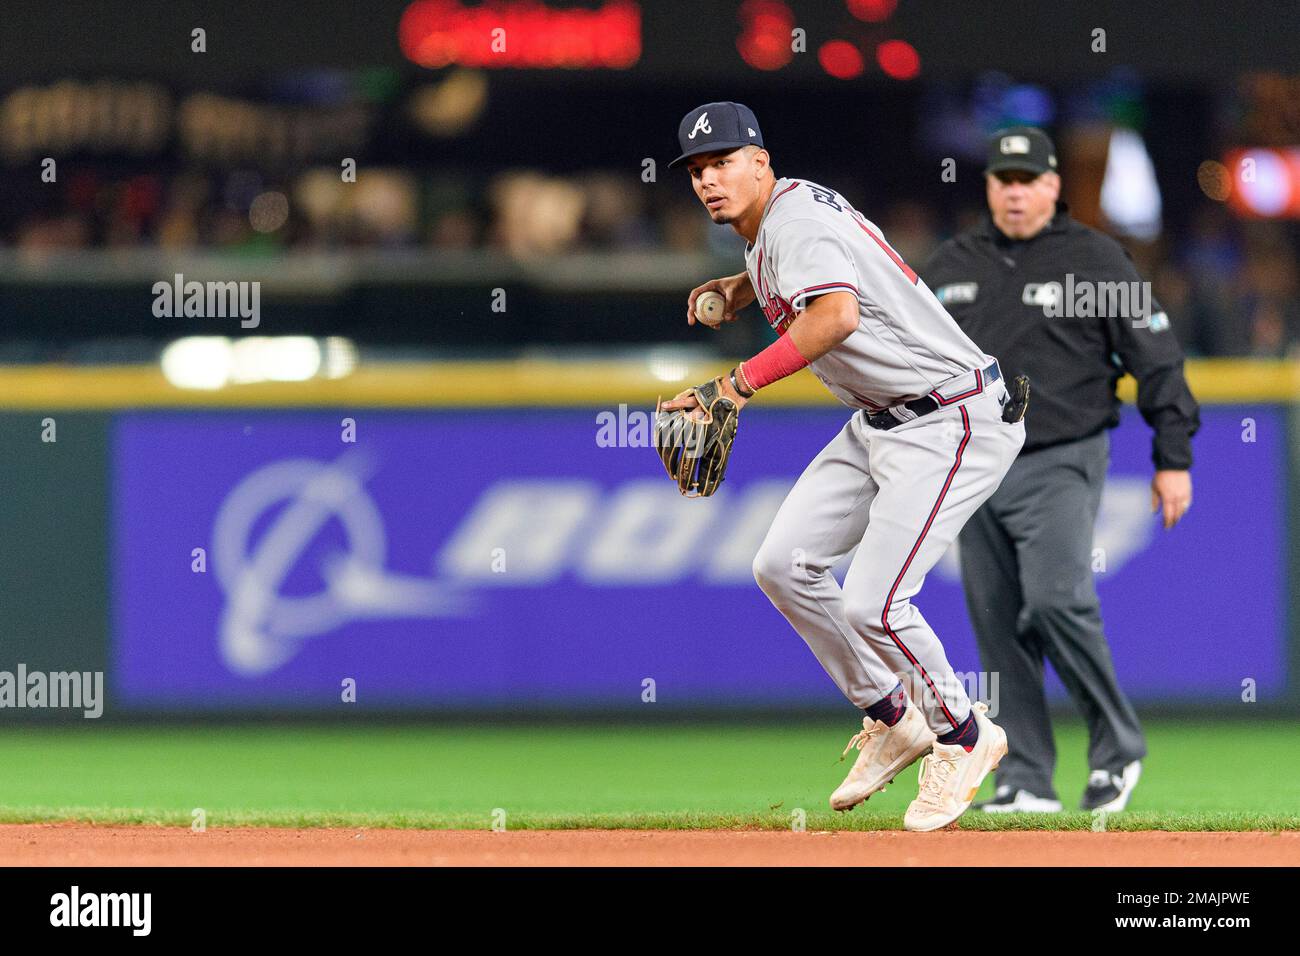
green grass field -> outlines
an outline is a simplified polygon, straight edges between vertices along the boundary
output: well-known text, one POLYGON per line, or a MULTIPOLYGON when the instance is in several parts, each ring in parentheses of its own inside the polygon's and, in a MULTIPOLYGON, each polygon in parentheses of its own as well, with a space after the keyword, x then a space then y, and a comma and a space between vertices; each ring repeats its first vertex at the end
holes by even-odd
MULTIPOLYGON (((8 728, 0 733, 0 822, 79 821, 189 825, 193 808, 204 808, 208 826, 258 825, 487 828, 500 807, 510 829, 557 827, 789 827, 794 810, 805 810, 808 829, 895 829, 915 791, 916 769, 905 771, 894 785, 848 815, 832 813, 825 801, 848 768, 837 759, 853 728, 850 722, 805 722, 748 724, 549 726, 372 725, 356 727, 282 725, 194 726, 168 728, 8 728)), ((1129 813, 1110 818, 1107 829, 1300 829, 1300 774, 1296 774, 1297 736, 1294 725, 1278 722, 1253 724, 1148 724, 1150 755, 1129 813)), ((1081 725, 1058 727, 1058 789, 1067 809, 1075 805, 1087 774, 1081 725)), ((966 815, 961 824, 966 829, 1040 828, 1087 829, 1092 818, 1078 811, 1049 817, 966 815)))

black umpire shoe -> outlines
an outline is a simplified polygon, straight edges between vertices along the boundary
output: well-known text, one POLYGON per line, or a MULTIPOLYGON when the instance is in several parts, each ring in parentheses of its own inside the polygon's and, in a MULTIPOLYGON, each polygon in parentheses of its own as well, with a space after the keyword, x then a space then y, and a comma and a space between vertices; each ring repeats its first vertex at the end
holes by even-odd
POLYGON ((1099 811, 1110 813, 1124 810, 1140 776, 1141 768, 1141 761, 1133 761, 1116 774, 1105 770, 1093 770, 1089 777, 1088 784, 1080 804, 1081 809, 1092 812, 1099 811))
POLYGON ((974 805, 975 809, 990 813, 1018 813, 1022 812, 1051 813, 1061 812, 1062 804, 1056 799, 1038 797, 1027 790, 1014 788, 1008 785, 1001 785, 996 789, 994 798, 974 805))

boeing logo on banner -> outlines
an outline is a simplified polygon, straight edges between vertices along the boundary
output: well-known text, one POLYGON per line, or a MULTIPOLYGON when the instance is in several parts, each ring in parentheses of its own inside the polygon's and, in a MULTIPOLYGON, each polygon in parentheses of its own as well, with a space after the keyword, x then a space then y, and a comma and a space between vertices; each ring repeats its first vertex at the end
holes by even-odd
MULTIPOLYGON (((213 534, 213 562, 226 598, 218 627, 221 655, 230 671, 250 678, 269 673, 291 660, 306 642, 360 619, 415 617, 438 618, 472 616, 490 587, 545 587, 568 573, 578 587, 677 587, 688 581, 703 585, 755 587, 751 562, 794 479, 760 479, 730 487, 713 508, 700 508, 658 478, 633 479, 611 488, 582 478, 502 479, 484 489, 439 549, 430 541, 436 572, 426 578, 387 571, 386 519, 364 486, 372 468, 355 453, 332 463, 293 458, 269 464, 241 480, 220 505, 213 534), (335 519, 343 526, 348 550, 330 555, 319 570, 327 585, 321 592, 305 596, 283 594, 285 582, 327 523, 335 519), (493 553, 506 555, 506 573, 492 566, 493 553)), ((1105 552, 1106 572, 1113 573, 1150 542, 1149 488, 1142 478, 1112 477, 1106 486, 1094 544, 1105 552)), ((935 572, 951 581, 960 579, 955 547, 941 561, 935 572)), ((832 570, 840 581, 853 556, 852 551, 832 570)))
POLYGON ((384 519, 363 485, 369 467, 354 453, 329 464, 308 459, 284 460, 262 468, 241 481, 226 498, 218 511, 213 532, 213 567, 227 598, 218 627, 221 655, 232 672, 254 677, 274 670, 297 655, 302 643, 357 619, 371 617, 437 617, 462 615, 472 609, 469 598, 432 579, 399 575, 386 571, 387 547, 384 519), (307 596, 289 596, 280 592, 286 578, 325 524, 336 517, 343 526, 350 551, 330 557, 320 570, 327 583, 324 592, 307 596), (249 544, 254 525, 275 509, 279 509, 252 549, 249 544))

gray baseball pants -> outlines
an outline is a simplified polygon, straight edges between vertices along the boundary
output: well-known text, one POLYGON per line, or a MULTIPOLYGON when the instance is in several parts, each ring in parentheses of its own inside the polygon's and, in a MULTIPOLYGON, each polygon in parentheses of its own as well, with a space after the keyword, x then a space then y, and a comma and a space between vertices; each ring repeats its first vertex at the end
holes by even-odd
POLYGON ((929 572, 973 513, 993 494, 1024 443, 1024 425, 1003 423, 1000 410, 1008 395, 1000 379, 972 398, 882 431, 870 426, 860 410, 806 468, 782 504, 753 562, 754 575, 761 588, 804 640, 847 699, 862 709, 881 700, 902 680, 937 735, 955 729, 969 713, 970 702, 947 659, 942 644, 913 601, 929 572), (857 550, 840 587, 830 569, 856 546, 857 550))

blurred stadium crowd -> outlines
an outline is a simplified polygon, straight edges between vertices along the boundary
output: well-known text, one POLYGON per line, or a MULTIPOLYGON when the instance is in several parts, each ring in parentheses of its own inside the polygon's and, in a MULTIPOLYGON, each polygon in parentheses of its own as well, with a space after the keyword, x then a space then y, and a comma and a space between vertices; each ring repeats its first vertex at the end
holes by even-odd
MULTIPOLYGON (((45 191, 24 193, 34 204, 7 209, 3 243, 23 254, 70 250, 140 248, 225 251, 243 256, 275 256, 286 250, 421 249, 431 251, 488 250, 519 261, 578 252, 708 252, 739 255, 744 245, 730 228, 711 225, 683 183, 645 184, 636 176, 604 170, 571 177, 518 169, 484 177, 426 174, 400 169, 370 170, 354 185, 343 184, 337 170, 317 167, 281 184, 249 171, 128 172, 82 168, 45 191)), ((1167 231, 1154 241, 1123 240, 1169 314, 1190 355, 1281 357, 1300 354, 1300 254, 1293 227, 1283 222, 1240 220, 1220 205, 1207 201, 1196 210, 1186 231, 1167 231)), ((880 226, 905 259, 921 267, 941 240, 979 221, 985 212, 974 204, 945 208, 938 188, 933 196, 919 194, 888 201, 879 209, 861 203, 864 213, 880 226)), ((833 184, 852 198, 853 183, 833 184)))
MULTIPOLYGON (((355 329, 327 322, 325 297, 308 287, 293 321, 302 332, 382 332, 415 311, 396 292, 427 281, 422 309, 443 307, 442 330, 471 303, 446 297, 456 288, 511 283, 529 311, 533 340, 608 342, 613 335, 656 335, 649 319, 708 270, 740 267, 743 242, 729 227, 710 224, 681 170, 667 170, 677 119, 701 97, 699 85, 649 78, 575 83, 543 73, 388 69, 274 71, 228 87, 95 77, 65 78, 0 87, 0 303, 20 337, 47 339, 51 315, 68 317, 68 338, 90 338, 135 307, 127 297, 112 302, 97 291, 116 280, 121 294, 168 263, 204 258, 215 278, 234 278, 240 263, 257 263, 263 279, 293 272, 279 263, 309 263, 334 277, 349 269, 374 282, 350 301, 334 294, 335 316, 356 315, 355 329), (543 289, 539 277, 565 276, 563 290, 543 289)), ((710 94, 744 97, 758 113, 777 174, 819 180, 846 195, 920 272, 938 243, 984 217, 981 174, 986 136, 998 127, 1025 121, 1056 134, 1066 200, 1079 220, 1110 230, 1126 244, 1191 355, 1276 357, 1300 354, 1300 111, 1300 80, 1265 73, 1222 85, 1153 83, 1126 68, 1076 82, 1033 83, 987 69, 961 81, 847 84, 809 78, 778 87, 757 82, 719 84, 710 94), (1242 149, 1257 149, 1262 164, 1255 208, 1243 209, 1233 175, 1242 149), (826 134, 828 120, 852 117, 826 134)), ((132 332, 171 335, 145 312, 132 332)), ((291 301, 276 304, 282 329, 291 301)))

